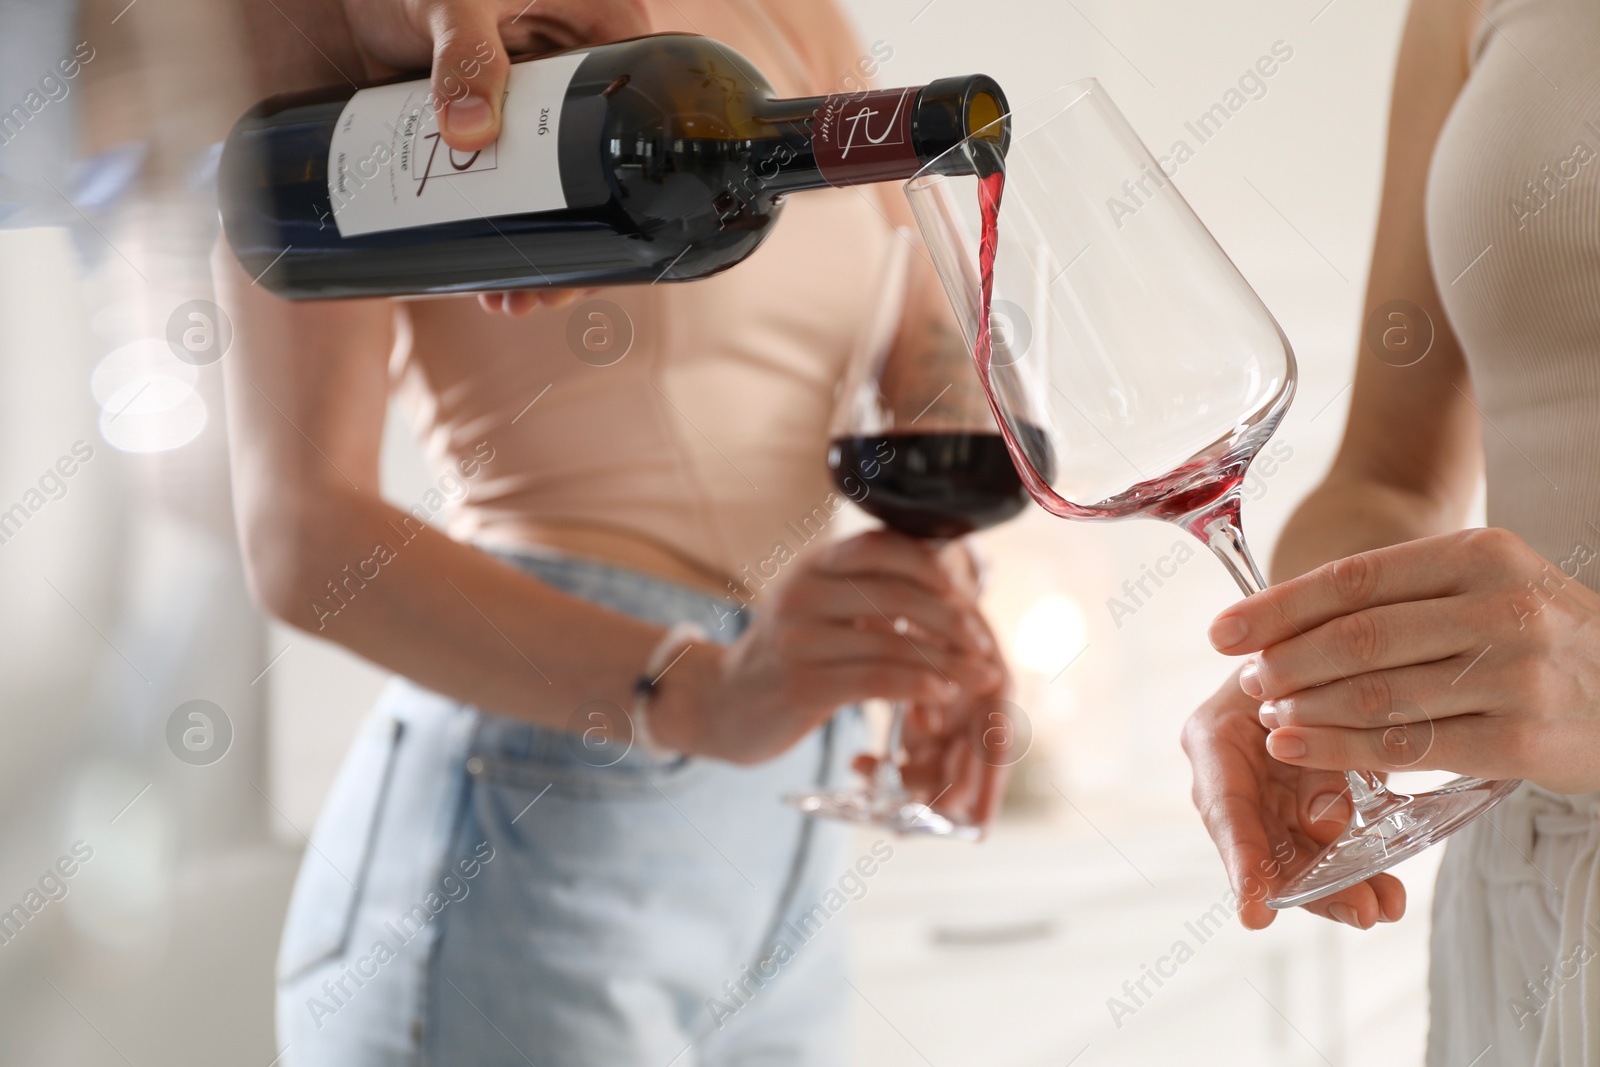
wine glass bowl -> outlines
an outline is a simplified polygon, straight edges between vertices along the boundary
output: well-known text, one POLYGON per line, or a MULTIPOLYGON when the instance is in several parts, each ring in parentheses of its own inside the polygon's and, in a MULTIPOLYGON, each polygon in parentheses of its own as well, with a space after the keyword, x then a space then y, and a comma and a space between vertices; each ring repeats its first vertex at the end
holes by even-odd
MULTIPOLYGON (((1062 518, 1094 522, 1141 516, 1179 524, 1211 549, 1247 596, 1265 586, 1241 531, 1239 491, 1249 464, 1283 419, 1294 394, 1297 370, 1290 343, 1273 317, 1099 84, 1090 78, 1062 87, 1012 111, 1008 139, 972 136, 932 161, 905 185, 906 194, 1025 486, 1043 508, 1062 518)), ((1346 774, 1355 816, 1340 837, 1276 887, 1269 908, 1306 904, 1369 878, 1469 823, 1513 791, 1519 783, 1463 778, 1418 796, 1392 792, 1371 772, 1346 774)))
POLYGON ((954 148, 969 160, 964 168, 932 163, 907 184, 907 195, 968 341, 977 352, 982 346, 981 176, 1003 173, 1002 218, 992 267, 990 359, 978 368, 1032 473, 1044 474, 1019 425, 1035 426, 1051 444, 1051 476, 1028 479, 1041 506, 1064 518, 1111 521, 1137 513, 1177 521, 1223 497, 1276 427, 1292 399, 1296 370, 1291 347, 1276 322, 1093 78, 1067 85, 1018 110, 1011 147, 976 138, 954 148))

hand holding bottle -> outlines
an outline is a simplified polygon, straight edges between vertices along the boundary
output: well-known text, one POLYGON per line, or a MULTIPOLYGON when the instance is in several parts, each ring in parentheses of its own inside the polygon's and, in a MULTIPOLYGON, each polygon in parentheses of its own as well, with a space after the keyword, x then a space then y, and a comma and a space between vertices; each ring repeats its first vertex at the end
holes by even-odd
POLYGON ((440 130, 446 143, 458 150, 471 151, 490 145, 500 134, 502 100, 509 75, 509 54, 534 53, 631 38, 650 32, 650 19, 640 0, 477 0, 344 0, 345 13, 358 43, 372 58, 397 71, 432 65, 431 85, 440 113, 440 130))
MULTIPOLYGON (((357 41, 372 58, 399 71, 431 64, 431 87, 439 113, 441 138, 453 149, 472 152, 495 142, 501 130, 501 108, 509 72, 509 54, 532 53, 629 38, 649 32, 649 19, 641 0, 505 0, 344 0, 345 12, 357 41)), ((520 318, 540 305, 560 307, 592 290, 517 290, 478 294, 484 309, 520 318)))

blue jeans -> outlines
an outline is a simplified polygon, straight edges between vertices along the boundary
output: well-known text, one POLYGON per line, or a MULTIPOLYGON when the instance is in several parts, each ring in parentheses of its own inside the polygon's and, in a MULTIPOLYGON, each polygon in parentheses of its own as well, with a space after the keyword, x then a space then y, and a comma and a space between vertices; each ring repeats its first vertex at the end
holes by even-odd
MULTIPOLYGON (((849 757, 861 748, 860 716, 846 711, 776 760, 751 768, 692 758, 660 762, 639 750, 586 746, 577 735, 496 716, 397 680, 382 697, 346 757, 302 863, 287 918, 278 961, 278 1029, 288 1067, 457 1067, 600 1067, 838 1067, 848 1061, 844 918, 834 916, 849 858, 849 829, 805 819, 779 801, 783 794, 842 781, 849 757)), ((662 625, 686 619, 731 642, 736 626, 717 630, 718 601, 679 586, 605 565, 541 554, 511 559, 554 588, 662 625)))

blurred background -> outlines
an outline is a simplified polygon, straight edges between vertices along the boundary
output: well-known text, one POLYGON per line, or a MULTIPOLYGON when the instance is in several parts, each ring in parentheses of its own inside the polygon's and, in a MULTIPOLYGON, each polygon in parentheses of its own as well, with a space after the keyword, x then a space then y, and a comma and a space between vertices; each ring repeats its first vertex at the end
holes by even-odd
MULTIPOLYGON (((0 911, 22 901, 63 855, 83 862, 20 931, 0 942, 0 1064, 271 1065, 272 961, 293 872, 344 748, 384 680, 383 673, 335 647, 267 621, 246 596, 232 528, 219 364, 177 359, 166 341, 188 302, 210 298, 212 143, 252 99, 229 76, 245 46, 229 5, 198 0, 0 0, 0 111, 27 104, 0 132, 0 816, 0 911), (59 57, 77 54, 80 74, 30 98, 59 57)), ((1221 568, 1180 532, 1152 522, 1076 527, 1035 511, 982 539, 993 570, 987 605, 1015 664, 1031 741, 999 829, 985 845, 903 842, 849 913, 856 937, 858 1063, 891 1065, 1328 1064, 1420 1062, 1426 1019, 1426 918, 1437 851, 1400 868, 1411 898, 1406 921, 1364 934, 1292 913, 1262 934, 1214 921, 1228 885, 1189 800, 1179 726, 1231 669, 1203 640, 1208 619, 1237 595, 1221 568), (1160 964, 1162 979, 1136 999, 1124 988, 1160 964), (1169 578, 1129 591, 1150 570, 1169 578)), ((1388 92, 1404 6, 1385 0, 1001 0, 844 0, 864 42, 888 46, 879 82, 911 85, 954 72, 987 71, 1019 101, 1085 75, 1099 78, 1158 155, 1182 139, 1194 150, 1175 181, 1284 326, 1303 370, 1297 401, 1246 491, 1245 521, 1264 564, 1285 516, 1329 464, 1343 425, 1376 210, 1388 92), (1223 99, 1260 57, 1277 53, 1280 65, 1204 144, 1184 126, 1223 99)), ((418 499, 431 481, 401 419, 389 421, 384 493, 400 503, 418 499)))

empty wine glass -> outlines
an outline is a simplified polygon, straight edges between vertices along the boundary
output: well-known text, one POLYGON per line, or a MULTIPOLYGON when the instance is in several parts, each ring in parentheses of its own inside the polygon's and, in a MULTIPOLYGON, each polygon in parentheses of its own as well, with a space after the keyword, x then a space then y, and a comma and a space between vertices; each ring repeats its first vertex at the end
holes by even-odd
MULTIPOLYGON (((829 468, 840 493, 899 533, 943 544, 1015 517, 1027 506, 1029 496, 1014 466, 968 352, 967 343, 953 319, 934 270, 914 231, 901 231, 880 280, 876 314, 860 338, 842 381, 830 429, 829 468)), ((922 834, 976 840, 982 828, 958 823, 910 796, 900 776, 901 737, 908 706, 901 702, 893 706, 887 743, 873 774, 861 787, 785 798, 808 814, 883 826, 901 834, 922 834)), ((893 621, 894 629, 914 644, 937 637, 916 633, 904 619, 893 621)))
MULTIPOLYGON (((1289 343, 1276 322, 1096 80, 1067 85, 1011 112, 1009 148, 977 133, 925 167, 905 188, 1024 482, 1039 504, 1058 517, 1092 522, 1143 516, 1174 522, 1209 546, 1247 596, 1264 588, 1240 527, 1240 486, 1252 458, 1274 432, 1293 396, 1297 369, 1289 343)), ((1347 774, 1355 815, 1340 837, 1280 886, 1269 907, 1297 907, 1369 878, 1461 828, 1514 790, 1519 783, 1460 778, 1431 793, 1394 793, 1372 772, 1347 774)))

